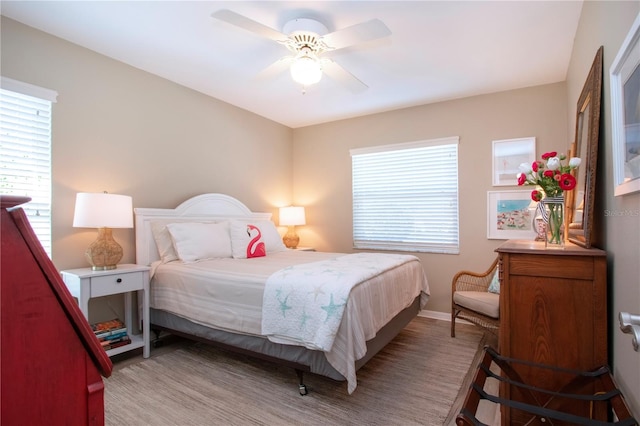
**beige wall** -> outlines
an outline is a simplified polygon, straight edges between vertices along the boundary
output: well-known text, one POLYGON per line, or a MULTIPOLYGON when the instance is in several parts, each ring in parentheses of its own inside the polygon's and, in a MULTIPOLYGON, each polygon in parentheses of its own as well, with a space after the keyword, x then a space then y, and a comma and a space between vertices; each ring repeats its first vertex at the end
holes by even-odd
MULTIPOLYGON (((2 17, 1 26, 1 75, 57 91, 58 100, 53 109, 52 148, 53 178, 52 235, 53 239, 52 260, 59 270, 89 266, 84 257, 84 251, 97 235, 95 230, 72 228, 75 193, 105 191, 133 196, 133 207, 173 207, 194 195, 209 192, 220 192, 239 198, 252 210, 276 213, 277 207, 291 203, 291 129, 207 96, 2 17)), ((112 296, 90 300, 90 323, 124 315, 122 297, 112 296)), ((135 245, 133 229, 116 229, 113 237, 124 247, 123 263, 135 263, 135 245)))
MULTIPOLYGON (((2 75, 59 91, 58 103, 54 107, 53 150, 53 261, 59 269, 86 266, 82 252, 94 238, 93 230, 75 229, 71 227, 75 193, 82 191, 103 191, 132 195, 135 206, 172 207, 191 196, 205 192, 223 192, 243 200, 251 209, 272 211, 292 200, 307 207, 308 225, 298 229, 303 244, 327 251, 351 252, 350 148, 460 135, 460 255, 419 255, 426 266, 432 292, 428 310, 449 312, 449 280, 461 268, 483 269, 490 263, 499 240, 486 240, 486 191, 491 188, 491 140, 536 135, 539 152, 567 144, 566 93, 564 83, 469 98, 293 130, 2 17, 2 75)), ((115 236, 125 250, 124 262, 134 262, 134 243, 132 230, 115 230, 115 236)))
MULTIPOLYGON (((95 238, 95 230, 72 228, 75 193, 105 191, 132 196, 134 207, 174 207, 191 196, 207 192, 220 192, 239 198, 255 211, 276 212, 276 207, 291 203, 291 129, 166 80, 2 17, 1 61, 3 76, 55 90, 60 94, 53 110, 52 148, 53 178, 53 260, 58 269, 88 266, 83 256, 84 250, 95 238)), ((135 262, 134 230, 114 230, 114 236, 124 247, 124 262, 135 262)))
POLYGON ((560 83, 444 102, 303 128, 294 130, 294 202, 307 207, 307 225, 298 230, 302 245, 310 245, 324 251, 352 252, 351 162, 349 149, 453 136, 460 136, 459 159, 460 255, 430 254, 418 254, 426 270, 431 290, 431 299, 425 309, 450 313, 451 279, 459 269, 485 270, 496 256, 494 249, 503 241, 487 239, 487 215, 486 206, 487 190, 523 189, 516 187, 492 187, 492 141, 497 140, 532 136, 536 137, 538 153, 553 149, 564 150, 568 147, 566 91, 564 83, 560 83))
MULTIPOLYGON (((567 78, 568 101, 575 114, 576 102, 598 47, 603 46, 603 84, 599 159, 598 192, 596 211, 597 220, 602 224, 602 234, 603 248, 608 251, 609 285, 609 324, 611 347, 611 360, 616 378, 635 414, 636 418, 640 418, 640 353, 633 351, 630 336, 620 332, 617 318, 618 312, 625 311, 640 314, 640 193, 614 197, 613 160, 611 121, 610 81, 609 70, 635 18, 640 12, 640 1, 598 2, 589 1, 584 3, 567 78)), ((575 127, 575 115, 570 116, 570 130, 575 127)))

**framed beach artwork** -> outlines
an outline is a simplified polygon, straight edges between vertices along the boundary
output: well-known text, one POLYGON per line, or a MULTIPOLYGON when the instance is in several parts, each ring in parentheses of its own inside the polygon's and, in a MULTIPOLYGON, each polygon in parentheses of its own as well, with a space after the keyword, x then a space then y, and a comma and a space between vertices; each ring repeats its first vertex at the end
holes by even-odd
POLYGON ((493 155, 492 158, 493 186, 513 186, 517 185, 517 175, 519 171, 518 166, 523 163, 531 164, 536 160, 535 143, 535 137, 528 137, 526 138, 510 139, 493 141, 492 151, 493 155))
POLYGON ((487 239, 527 239, 534 240, 536 236, 533 221, 536 205, 532 204, 531 195, 531 191, 515 190, 510 191, 487 191, 487 239))
POLYGON ((612 123, 614 195, 617 196, 640 191, 640 13, 636 18, 610 69, 612 123))

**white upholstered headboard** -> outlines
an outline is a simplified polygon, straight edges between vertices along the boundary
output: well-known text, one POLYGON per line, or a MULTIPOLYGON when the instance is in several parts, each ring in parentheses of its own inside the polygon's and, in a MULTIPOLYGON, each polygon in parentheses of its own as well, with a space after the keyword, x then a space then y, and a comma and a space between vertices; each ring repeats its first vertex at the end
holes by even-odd
POLYGON ((272 213, 251 212, 249 208, 237 199, 223 194, 212 193, 199 195, 185 201, 174 209, 144 208, 134 208, 135 218, 136 264, 149 265, 153 262, 160 259, 152 231, 151 225, 153 221, 162 221, 169 223, 173 220, 182 222, 189 221, 216 221, 247 218, 255 220, 271 220, 272 213))

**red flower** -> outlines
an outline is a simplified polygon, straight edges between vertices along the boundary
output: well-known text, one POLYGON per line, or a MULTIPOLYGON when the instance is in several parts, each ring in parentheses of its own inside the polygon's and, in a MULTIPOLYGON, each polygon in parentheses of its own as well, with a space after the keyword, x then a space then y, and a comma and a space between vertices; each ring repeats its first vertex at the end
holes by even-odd
POLYGON ((571 190, 575 188, 576 184, 576 178, 570 174, 568 173, 563 173, 559 181, 559 186, 560 186, 562 190, 571 190))
POLYGON ((531 194, 531 198, 533 201, 538 202, 542 200, 543 196, 541 192, 537 190, 533 190, 531 194))
POLYGON ((557 156, 557 152, 553 151, 552 152, 548 152, 543 154, 541 158, 544 160, 546 160, 552 157, 556 157, 557 156))
POLYGON ((520 173, 518 176, 518 185, 524 185, 527 179, 526 180, 526 175, 524 173, 520 173))
POLYGON ((532 164, 532 168, 533 172, 536 172, 537 173, 539 168, 537 160, 536 162, 535 160, 532 164))
POLYGON ((548 177, 553 177, 554 173, 552 170, 546 170, 543 172, 543 176, 548 177))

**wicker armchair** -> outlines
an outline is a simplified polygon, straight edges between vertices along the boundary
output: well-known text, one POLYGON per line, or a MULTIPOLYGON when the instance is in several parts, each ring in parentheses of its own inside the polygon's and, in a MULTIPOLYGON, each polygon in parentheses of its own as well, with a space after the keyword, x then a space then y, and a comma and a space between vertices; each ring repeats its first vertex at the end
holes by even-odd
POLYGON ((479 326, 484 328, 497 336, 500 322, 499 315, 499 294, 489 292, 489 287, 495 273, 497 273, 498 258, 496 258, 488 270, 483 273, 478 273, 467 271, 462 271, 456 274, 452 281, 451 335, 451 337, 455 337, 455 322, 456 318, 464 319, 479 326))

